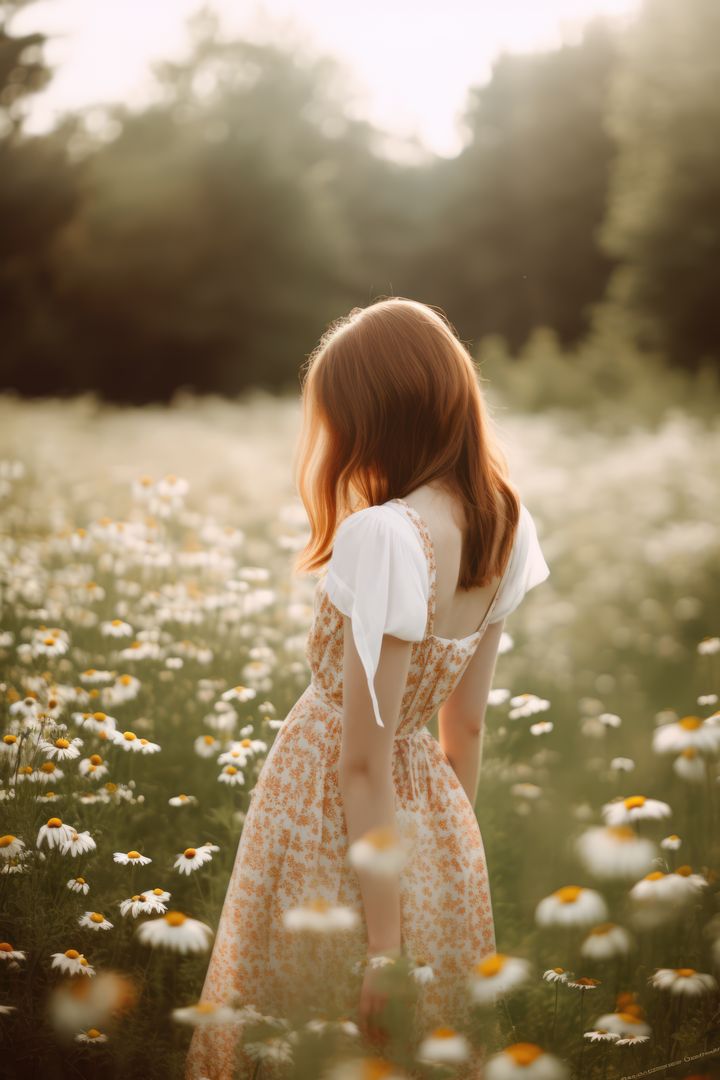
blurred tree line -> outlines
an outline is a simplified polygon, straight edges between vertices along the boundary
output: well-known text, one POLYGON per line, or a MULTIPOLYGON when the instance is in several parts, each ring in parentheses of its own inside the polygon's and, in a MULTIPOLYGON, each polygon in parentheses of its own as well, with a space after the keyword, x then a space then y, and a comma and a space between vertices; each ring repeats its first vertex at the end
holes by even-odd
POLYGON ((464 118, 466 145, 457 157, 403 165, 385 154, 384 133, 347 115, 340 68, 331 58, 308 59, 283 46, 225 40, 208 9, 194 18, 189 56, 157 68, 158 95, 140 112, 120 104, 67 115, 49 136, 28 136, 22 129, 28 99, 52 77, 43 60, 43 34, 14 35, 12 15, 32 0, 0 0, 0 386, 40 395, 96 390, 111 400, 137 402, 168 399, 177 387, 234 394, 252 385, 296 391, 298 367, 332 317, 383 294, 409 295, 444 308, 467 343, 499 335, 511 350, 521 350, 538 326, 551 329, 561 347, 572 347, 592 334, 598 310, 620 312, 629 337, 637 347, 661 351, 672 363, 691 371, 720 357, 720 323, 714 309, 715 268, 720 254, 720 7, 715 0, 646 0, 635 23, 622 34, 600 20, 589 26, 580 42, 536 55, 501 55, 486 85, 470 89, 464 118))

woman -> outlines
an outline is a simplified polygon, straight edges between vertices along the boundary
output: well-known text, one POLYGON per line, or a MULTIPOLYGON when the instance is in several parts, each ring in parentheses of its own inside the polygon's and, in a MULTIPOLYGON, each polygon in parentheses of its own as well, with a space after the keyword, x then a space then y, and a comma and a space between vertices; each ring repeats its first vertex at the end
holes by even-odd
MULTIPOLYGON (((404 955, 432 966, 435 978, 421 986, 417 1007, 417 1033, 462 1014, 467 971, 496 947, 484 848, 474 811, 487 699, 504 622, 529 589, 549 576, 532 519, 509 480, 504 459, 495 442, 472 360, 443 314, 419 302, 393 296, 352 312, 331 325, 308 360, 303 388, 304 417, 296 466, 298 488, 311 522, 310 540, 295 562, 297 571, 327 570, 316 586, 314 619, 306 645, 312 680, 281 726, 253 790, 201 998, 252 1005, 261 1012, 282 1017, 304 1000, 331 1001, 336 1014, 354 1018, 368 1039, 379 1035, 378 1011, 384 1003, 371 957, 404 955), (348 859, 349 846, 375 828, 400 838, 407 858, 399 873, 382 878, 348 859), (357 915, 355 929, 314 935, 314 941, 284 925, 285 912, 316 902, 352 909, 357 915), (437 711, 439 743, 426 726, 437 711)), ((237 1032, 214 1026, 196 1030, 189 1052, 186 1077, 225 1080, 252 1063, 237 1048, 237 1032)))

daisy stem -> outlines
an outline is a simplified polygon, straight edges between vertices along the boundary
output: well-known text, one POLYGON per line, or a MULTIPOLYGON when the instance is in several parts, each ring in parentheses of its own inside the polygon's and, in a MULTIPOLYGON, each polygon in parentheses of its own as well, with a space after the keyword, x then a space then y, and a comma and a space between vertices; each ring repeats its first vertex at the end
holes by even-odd
POLYGON ((555 984, 555 997, 553 1014, 551 1038, 551 1046, 555 1049, 555 1038, 556 1022, 558 1003, 559 982, 556 979, 555 984))

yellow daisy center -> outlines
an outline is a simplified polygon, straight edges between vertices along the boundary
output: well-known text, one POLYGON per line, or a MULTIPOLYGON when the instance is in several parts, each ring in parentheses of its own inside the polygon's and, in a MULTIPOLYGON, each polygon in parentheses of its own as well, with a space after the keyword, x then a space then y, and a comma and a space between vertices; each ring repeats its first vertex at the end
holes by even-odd
POLYGON ((79 884, 85 884, 86 880, 82 877, 76 877, 75 881, 79 884))
POLYGON ((136 850, 133 849, 127 853, 127 857, 131 859, 136 859, 141 857, 140 853, 136 850))
POLYGON ((0 951, 5 952, 12 952, 13 948, 11 944, 7 942, 0 942, 0 951))
POLYGON ((103 712, 94 712, 93 715, 93 719, 99 722, 103 722, 106 718, 106 714, 103 712))
POLYGON ((185 849, 184 854, 185 858, 191 859, 195 857, 196 853, 196 849, 191 847, 185 849))
POLYGON ((90 921, 97 923, 101 923, 105 921, 104 914, 97 912, 93 912, 90 917, 90 921))
POLYGON ((319 897, 309 902, 308 906, 311 910, 323 912, 327 911, 331 906, 327 900, 321 897, 319 897))
POLYGON ((635 839, 636 835, 633 829, 627 825, 620 825, 607 828, 608 833, 615 839, 622 842, 630 841, 635 839))
POLYGON ((506 1048, 504 1052, 511 1057, 515 1064, 522 1066, 526 1066, 530 1065, 539 1057, 543 1054, 543 1050, 535 1044, 527 1043, 516 1043, 506 1048))
POLYGON ((217 1009, 217 1005, 212 1002, 198 1002, 195 1007, 195 1009, 198 1013, 207 1014, 213 1013, 217 1009))
POLYGON ((60 828, 63 824, 62 820, 58 817, 53 817, 48 820, 47 825, 48 828, 60 828))
POLYGON ((686 716, 679 721, 679 725, 686 730, 695 730, 702 726, 703 722, 702 719, 696 716, 686 716))
POLYGON ((134 741, 137 737, 134 732, 130 731, 124 731, 123 734, 123 738, 128 741, 134 741))
POLYGON ((644 806, 646 801, 646 797, 642 795, 633 795, 635 796, 628 797, 624 799, 624 804, 627 810, 644 806))
POLYGON ((687 759, 694 759, 697 755, 697 749, 694 747, 686 747, 680 752, 681 756, 687 759))
POLYGON ((47 774, 50 774, 55 771, 55 764, 50 761, 48 762, 44 762, 40 767, 40 771, 41 771, 47 774))
POLYGON ((679 969, 675 969, 675 972, 678 976, 687 978, 692 976, 696 974, 695 969, 689 968, 681 968, 679 969))
POLYGON ((654 881, 659 880, 665 877, 664 872, 658 871, 654 871, 649 873, 645 876, 645 880, 649 880, 654 881))
POLYGON ((3 740, 6 745, 11 745, 17 742, 17 736, 11 734, 7 734, 3 736, 3 740))
POLYGON ((225 769, 225 773, 232 775, 236 774, 238 771, 234 766, 230 765, 228 765, 225 769))
POLYGON ((187 917, 183 912, 173 910, 166 913, 164 917, 169 925, 179 927, 186 921, 187 917))
POLYGON ((386 826, 380 826, 370 830, 365 834, 365 838, 372 846, 378 850, 382 850, 392 848, 397 842, 397 836, 395 831, 392 827, 386 826))
POLYGON ((681 876, 685 876, 686 877, 691 876, 693 872, 691 866, 687 865, 682 865, 676 869, 675 873, 681 876))
POLYGON ((498 974, 504 968, 506 961, 506 956, 503 954, 492 954, 480 962, 476 965, 476 971, 484 977, 492 977, 498 974))
MULTIPOLYGON (((577 901, 580 895, 583 890, 582 887, 574 885, 570 885, 558 889, 554 894, 557 900, 564 904, 573 903, 577 901)), ((518 1044, 521 1045, 532 1045, 530 1044, 518 1044)))
POLYGON ((439 1039, 450 1038, 456 1036, 456 1031, 450 1027, 438 1027, 431 1032, 431 1037, 439 1039))
POLYGON ((0 847, 7 847, 15 841, 16 837, 11 834, 7 834, 7 835, 0 837, 0 847))
POLYGON ((67 958, 72 959, 77 959, 80 957, 80 953, 74 949, 68 949, 64 954, 67 958))
POLYGON ((92 765, 96 766, 101 764, 103 762, 103 758, 97 754, 93 754, 89 759, 92 765))
POLYGON ((68 748, 70 745, 70 741, 67 739, 62 737, 55 740, 55 746, 61 749, 68 748))
POLYGON ((88 1029, 86 1033, 88 1037, 93 1038, 100 1037, 101 1033, 98 1029, 92 1028, 88 1029))

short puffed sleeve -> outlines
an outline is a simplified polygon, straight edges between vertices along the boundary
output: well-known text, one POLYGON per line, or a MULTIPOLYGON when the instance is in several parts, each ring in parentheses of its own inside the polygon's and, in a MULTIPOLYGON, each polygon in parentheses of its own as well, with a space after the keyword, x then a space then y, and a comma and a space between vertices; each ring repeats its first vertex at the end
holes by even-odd
POLYGON ((381 504, 358 510, 342 521, 337 530, 325 581, 325 588, 332 603, 351 620, 353 639, 365 671, 376 721, 379 726, 385 726, 380 715, 374 684, 384 633, 412 642, 423 640, 428 616, 429 581, 427 560, 417 532, 408 519, 381 504))
POLYGON ((499 594, 489 622, 497 622, 511 614, 520 604, 527 591, 547 579, 550 574, 550 570, 545 559, 538 539, 536 525, 527 507, 521 503, 520 515, 514 543, 505 579, 501 585, 499 594))

